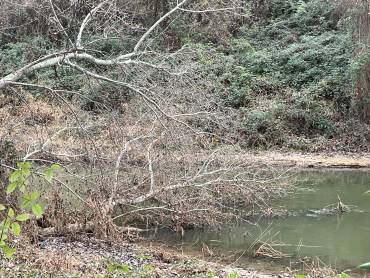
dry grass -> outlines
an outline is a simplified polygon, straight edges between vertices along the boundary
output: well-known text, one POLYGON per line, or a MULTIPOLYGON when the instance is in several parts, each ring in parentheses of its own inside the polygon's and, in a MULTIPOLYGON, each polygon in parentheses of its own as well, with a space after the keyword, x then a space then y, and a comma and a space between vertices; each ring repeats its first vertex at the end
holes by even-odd
POLYGON ((338 273, 335 269, 321 261, 319 258, 316 258, 310 261, 311 262, 302 261, 303 267, 303 272, 306 273, 306 277, 309 278, 314 278, 331 277, 335 277, 338 273))

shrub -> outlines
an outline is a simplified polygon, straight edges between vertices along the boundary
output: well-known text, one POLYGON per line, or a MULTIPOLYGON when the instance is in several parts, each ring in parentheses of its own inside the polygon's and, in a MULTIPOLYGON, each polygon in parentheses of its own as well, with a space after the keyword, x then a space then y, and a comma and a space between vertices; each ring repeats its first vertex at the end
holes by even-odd
POLYGON ((0 77, 10 73, 24 65, 50 52, 53 47, 50 41, 40 37, 33 37, 31 38, 26 38, 23 42, 9 43, 0 43, 0 77))
POLYGON ((209 45, 198 50, 203 58, 199 60, 203 66, 204 71, 214 78, 214 91, 220 95, 225 105, 239 110, 239 121, 240 130, 248 145, 284 145, 290 134, 311 137, 320 136, 333 137, 336 131, 336 122, 339 118, 344 120, 349 117, 351 110, 353 83, 353 74, 351 68, 354 47, 351 41, 350 29, 345 26, 339 27, 335 6, 332 2, 324 0, 300 1, 291 1, 271 0, 269 8, 269 12, 265 18, 245 28, 244 35, 230 40, 230 49, 226 52, 216 46, 209 45), (209 56, 204 54, 207 50, 209 56))
POLYGON ((284 143, 285 131, 284 122, 279 118, 277 113, 280 108, 272 106, 266 109, 262 108, 258 108, 248 113, 245 118, 241 125, 243 134, 248 146, 253 147, 269 147, 272 145, 276 145, 280 146, 284 143))
POLYGON ((280 111, 283 113, 281 115, 287 124, 288 128, 293 131, 297 135, 303 134, 310 135, 325 135, 329 136, 333 135, 335 128, 332 116, 327 110, 331 111, 331 107, 326 107, 326 103, 315 100, 314 98, 307 93, 303 93, 301 94, 293 94, 291 103, 287 104, 286 108, 280 111))
POLYGON ((118 109, 122 102, 126 102, 130 100, 133 94, 127 89, 123 88, 120 86, 105 82, 94 82, 90 84, 85 84, 81 91, 81 108, 87 111, 92 111, 96 112, 105 111, 113 109, 118 109))
MULTIPOLYGON (((16 250, 13 246, 13 239, 20 236, 23 222, 41 217, 43 213, 43 208, 39 202, 40 194, 38 191, 31 191, 29 185, 32 175, 31 168, 32 164, 29 162, 19 162, 16 169, 9 174, 8 184, 5 191, 7 195, 15 195, 16 200, 18 201, 18 206, 8 200, 8 203, 0 204, 0 211, 3 219, 0 223, 0 247, 4 256, 8 258, 12 257, 16 250)), ((43 177, 49 184, 53 181, 54 171, 61 167, 57 164, 53 164, 43 172, 43 177)))

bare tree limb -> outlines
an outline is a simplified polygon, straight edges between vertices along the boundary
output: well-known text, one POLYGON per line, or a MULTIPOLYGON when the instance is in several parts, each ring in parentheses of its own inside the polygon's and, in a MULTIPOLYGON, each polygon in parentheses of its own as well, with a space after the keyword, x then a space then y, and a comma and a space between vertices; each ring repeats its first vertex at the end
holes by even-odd
POLYGON ((175 8, 174 6, 174 8, 164 15, 151 26, 139 40, 135 46, 134 49, 134 53, 136 53, 139 49, 150 34, 167 18, 175 12, 179 10, 188 0, 184 0, 180 2, 179 2, 175 8))
POLYGON ((126 142, 119 155, 116 161, 114 179, 113 187, 112 188, 112 192, 109 199, 109 205, 112 206, 114 205, 114 200, 116 196, 119 180, 119 172, 120 166, 123 156, 126 152, 130 144, 136 141, 144 139, 149 137, 149 135, 144 135, 130 140, 126 142))
POLYGON ((81 24, 78 35, 76 41, 76 48, 78 49, 82 47, 81 41, 84 30, 93 17, 97 11, 103 7, 108 1, 103 1, 90 11, 81 24))

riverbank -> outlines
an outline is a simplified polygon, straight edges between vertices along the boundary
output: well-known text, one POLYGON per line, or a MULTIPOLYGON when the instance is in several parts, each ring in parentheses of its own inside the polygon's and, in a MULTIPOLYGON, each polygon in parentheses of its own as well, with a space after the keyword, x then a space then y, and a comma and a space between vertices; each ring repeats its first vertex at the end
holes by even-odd
MULTIPOLYGON (((2 263, 0 277, 118 277, 112 274, 122 275, 127 273, 126 277, 249 277, 262 278, 295 277, 294 272, 285 271, 283 265, 280 271, 273 271, 263 268, 257 270, 248 264, 246 269, 242 269, 215 261, 218 257, 205 256, 205 260, 213 261, 209 262, 196 258, 192 254, 184 255, 181 251, 157 244, 152 244, 144 240, 137 243, 124 242, 114 243, 95 239, 85 236, 71 237, 51 237, 39 242, 35 245, 21 246, 14 260, 0 262, 2 263), (227 276, 235 273, 238 276, 227 276)), ((235 159, 248 163, 258 163, 272 166, 305 168, 367 168, 370 161, 370 155, 350 154, 309 154, 264 152, 235 155, 235 159)))
POLYGON ((82 236, 76 238, 60 237, 50 237, 34 245, 20 247, 15 257, 10 260, 1 260, 1 268, 0 277, 124 277, 192 277, 196 278, 209 277, 238 277, 261 278, 291 277, 287 274, 282 276, 260 273, 252 269, 241 269, 201 260, 184 255, 167 248, 158 246, 148 246, 148 243, 131 243, 127 242, 113 243, 82 236))
POLYGON ((370 153, 307 153, 289 152, 268 151, 264 152, 251 152, 240 155, 235 155, 235 159, 242 163, 253 164, 257 163, 280 167, 314 168, 319 169, 329 168, 334 169, 351 169, 370 168, 370 153))

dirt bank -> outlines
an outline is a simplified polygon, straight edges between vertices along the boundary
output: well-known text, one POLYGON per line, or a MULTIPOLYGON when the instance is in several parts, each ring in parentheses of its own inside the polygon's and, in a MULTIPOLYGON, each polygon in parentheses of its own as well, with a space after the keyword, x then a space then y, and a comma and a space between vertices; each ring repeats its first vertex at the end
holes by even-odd
POLYGON ((207 277, 234 277, 265 278, 288 277, 259 273, 251 269, 242 269, 224 266, 220 264, 208 262, 183 255, 168 248, 150 245, 124 242, 116 243, 107 242, 83 236, 77 238, 59 237, 51 237, 34 245, 19 246, 15 257, 9 260, 0 260, 0 277, 106 277, 156 277, 160 278, 175 277, 192 277, 196 278, 207 277))
POLYGON ((235 155, 235 158, 242 162, 259 163, 276 166, 306 168, 346 168, 351 169, 366 168, 370 168, 370 153, 344 153, 346 154, 338 153, 305 153, 307 154, 291 152, 287 153, 281 152, 253 152, 241 155, 235 155))

